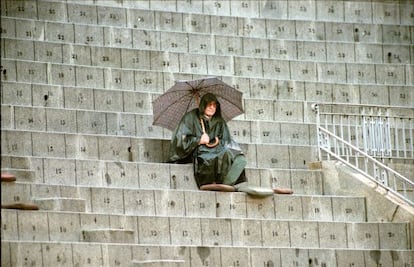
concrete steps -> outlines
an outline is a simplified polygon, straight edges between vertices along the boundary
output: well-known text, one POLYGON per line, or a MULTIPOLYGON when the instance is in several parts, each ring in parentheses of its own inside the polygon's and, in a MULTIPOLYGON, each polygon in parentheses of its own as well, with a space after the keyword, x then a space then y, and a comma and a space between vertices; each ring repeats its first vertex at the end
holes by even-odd
MULTIPOLYGON (((13 166, 17 168, 23 168, 25 165, 18 162, 25 161, 36 174, 35 179, 33 183, 41 185, 51 185, 93 187, 124 188, 134 189, 164 189, 197 190, 194 178, 191 164, 169 164, 149 162, 140 162, 120 161, 116 162, 109 160, 69 158, 55 158, 8 156, 2 156, 2 166, 13 166)), ((253 185, 267 187, 288 187, 293 189, 295 193, 306 195, 323 195, 323 176, 321 170, 316 169, 312 170, 307 166, 303 166, 304 168, 297 169, 281 168, 267 168, 247 167, 246 174, 253 185)), ((38 197, 44 196, 49 198, 50 194, 39 192, 38 197)), ((34 186, 32 190, 41 192, 34 186)), ((286 145, 280 148, 286 149, 286 145)), ((284 165, 279 162, 280 167, 284 165)))
POLYGON ((347 222, 270 219, 271 218, 216 218, 169 216, 142 216, 84 213, 73 212, 6 210, 2 209, 2 223, 4 227, 2 234, 4 240, 36 241, 107 242, 112 238, 118 242, 154 245, 160 244, 167 245, 222 246, 251 246, 267 248, 273 247, 312 248, 369 249, 410 249, 409 223, 347 222))
POLYGON ((85 199, 77 198, 68 198, 56 197, 53 197, 49 198, 34 198, 34 203, 38 205, 41 210, 63 211, 81 212, 85 212, 86 208, 86 203, 85 199))
POLYGON ((88 212, 97 214, 104 213, 118 215, 122 214, 129 215, 175 216, 216 218, 217 217, 242 218, 259 218, 293 220, 313 220, 349 222, 357 222, 366 221, 365 198, 354 196, 317 195, 276 195, 264 198, 255 198, 240 192, 229 193, 217 192, 205 192, 197 190, 163 189, 143 189, 71 186, 37 184, 15 183, 2 185, 2 202, 7 203, 17 199, 21 201, 33 201, 43 210, 88 212))
POLYGON ((185 261, 181 260, 170 260, 166 259, 168 260, 158 260, 138 261, 133 261, 133 266, 136 267, 170 267, 170 266, 174 267, 178 267, 185 266, 185 261))
MULTIPOLYGON (((40 208, 37 204, 30 201, 25 201, 26 195, 28 194, 23 194, 23 196, 16 194, 8 199, 6 198, 3 199, 3 195, 2 193, 1 205, 1 209, 7 209, 30 210, 37 210, 40 208)), ((26 170, 20 171, 19 170, 15 171, 12 169, 2 169, 1 175, 2 191, 3 193, 3 183, 7 189, 9 185, 14 186, 17 179, 16 175, 20 175, 25 177, 27 172, 26 170)))
POLYGON ((121 229, 98 229, 94 230, 82 230, 82 240, 86 242, 91 242, 112 243, 134 243, 135 239, 134 236, 135 232, 133 230, 121 229))
POLYGON ((2 196, 1 200, 2 204, 2 209, 38 210, 73 211, 84 212, 85 210, 86 204, 84 199, 67 197, 61 197, 51 193, 49 197, 37 197, 32 195, 31 190, 27 185, 35 184, 36 171, 30 169, 30 159, 26 158, 13 158, 13 160, 2 159, 2 163, 4 162, 6 166, 19 166, 25 169, 9 168, 2 168, 2 186, 1 188, 2 196))
MULTIPOLYGON (((51 61, 55 63, 61 63, 68 64, 75 63, 80 66, 98 66, 102 66, 127 69, 150 69, 150 64, 133 64, 134 61, 129 60, 124 56, 132 53, 131 49, 139 49, 145 53, 151 53, 151 51, 166 51, 171 52, 171 57, 180 61, 186 61, 186 53, 198 58, 202 61, 209 62, 209 57, 202 56, 214 56, 216 61, 221 62, 228 61, 229 55, 221 52, 220 46, 233 46, 234 51, 231 55, 237 58, 248 57, 255 59, 295 60, 321 62, 352 63, 373 63, 377 64, 390 63, 403 63, 412 64, 410 46, 409 42, 398 42, 386 44, 372 43, 357 43, 350 41, 336 41, 328 42, 324 40, 289 40, 283 41, 256 37, 239 37, 238 43, 233 38, 218 34, 214 35, 198 33, 175 33, 159 30, 127 30, 128 37, 123 37, 129 44, 122 46, 106 45, 99 34, 91 33, 90 37, 95 37, 96 42, 86 44, 80 39, 73 43, 69 41, 65 42, 53 40, 37 40, 29 39, 24 36, 4 36, 3 43, 6 48, 3 58, 10 59, 27 60, 39 62, 51 61), (39 51, 34 54, 34 50, 39 50, 45 46, 55 50, 52 57, 39 51), (84 58, 78 60, 68 57, 71 49, 83 54, 84 58), (143 45, 146 39, 138 39, 136 36, 145 32, 152 43, 151 47, 143 45), (163 38, 167 39, 177 45, 174 48, 164 45, 163 38), (339 59, 329 53, 335 49, 344 55, 339 59), (368 58, 363 54, 364 50, 373 53, 372 57, 368 58), (21 51, 17 55, 12 53, 12 48, 21 51), (196 44, 205 44, 205 49, 198 48, 196 44), (306 49, 314 52, 313 57, 306 53, 306 49), (99 57, 103 54, 109 57, 104 61, 99 57), (327 48, 321 50, 317 49, 320 45, 327 48), (386 53, 390 53, 395 56, 390 58, 386 53), (190 42, 183 42, 185 38, 190 42), (131 37, 134 38, 132 46, 131 37), (216 47, 210 43, 215 43, 216 47)), ((87 26, 80 24, 75 25, 75 29, 64 29, 62 34, 83 34, 85 30, 94 30, 98 32, 113 30, 111 27, 87 26)), ((364 83, 371 81, 376 81, 377 77, 362 77, 350 80, 364 83)), ((170 71, 178 72, 184 68, 172 61, 168 67, 170 71)), ((241 70, 241 68, 232 67, 223 70, 222 75, 231 76, 230 70, 241 70)), ((209 63, 211 74, 218 74, 217 65, 209 63)), ((27 20, 9 18, 10 23, 27 23, 27 20)), ((50 22, 42 26, 46 28, 59 26, 50 22)), ((66 80, 68 85, 74 85, 74 81, 66 80)), ((148 59, 155 63, 155 59, 148 59)), ((271 78, 267 74, 263 77, 271 78)), ((120 84, 113 84, 113 86, 120 86, 120 84)))
MULTIPOLYGON (((183 19, 179 16, 186 16, 186 23, 191 24, 187 17, 193 17, 196 21, 203 20, 205 16, 215 17, 219 16, 235 18, 268 19, 280 20, 285 22, 295 20, 312 21, 316 20, 321 21, 341 23, 365 23, 369 25, 375 22, 381 25, 411 25, 410 14, 406 9, 412 6, 407 1, 400 4, 402 12, 390 14, 374 13, 376 9, 396 8, 396 4, 391 5, 380 1, 371 4, 362 2, 355 5, 350 1, 343 2, 346 8, 342 8, 342 3, 333 3, 332 6, 327 7, 316 2, 308 2, 304 4, 297 4, 287 5, 283 3, 275 3, 270 6, 259 1, 250 1, 246 3, 230 3, 225 2, 220 5, 209 1, 202 3, 196 2, 182 3, 178 4, 174 1, 148 1, 138 2, 134 1, 118 2, 99 2, 93 5, 89 2, 80 4, 76 1, 58 2, 48 0, 37 3, 26 4, 24 10, 16 9, 20 6, 12 1, 6 1, 3 5, 2 15, 24 18, 32 18, 45 17, 48 21, 75 22, 95 25, 97 24, 124 27, 138 28, 146 26, 147 29, 155 28, 165 28, 159 24, 170 25, 168 29, 172 31, 182 28, 183 19), (172 17, 177 19, 175 22, 160 20, 161 17, 172 17), (47 7, 52 7, 54 11, 50 13, 39 11, 47 7), (316 7, 321 8, 319 13, 314 12, 316 7), (85 12, 79 14, 79 9, 85 12), (113 12, 108 14, 108 10, 113 12)), ((184 27, 186 31, 201 29, 210 29, 209 25, 195 23, 191 28, 184 27)), ((233 34, 242 34, 232 28, 221 29, 233 34)), ((211 30, 218 30, 216 26, 211 30)))
MULTIPOLYGON (((413 116, 413 62, 412 5, 410 1, 330 1, 328 5, 322 1, 127 1, 61 1, 51 0, 25 1, 1 0, 1 128, 1 170, 16 175, 16 181, 1 183, 2 204, 19 204, 1 211, 1 266, 172 266, 187 267, 226 266, 241 267, 273 266, 286 267, 413 266, 413 219, 408 210, 343 174, 337 165, 328 171, 313 163, 317 158, 314 114, 310 107, 314 103, 344 103, 388 106, 390 114, 413 116), (249 165, 245 172, 254 186, 293 188, 294 194, 255 199, 243 193, 204 192, 196 189, 191 164, 181 165, 165 164, 171 132, 152 125, 152 100, 173 85, 175 80, 192 79, 213 75, 243 91, 245 113, 229 123, 232 133, 246 153, 249 165), (35 205, 38 209, 24 210, 17 206, 26 203, 35 205)), ((409 174, 412 169, 405 157, 391 162, 409 174)), ((398 140, 412 145, 409 129, 398 140)), ((332 112, 343 112, 332 107, 332 112)))
POLYGON ((19 178, 19 181, 24 182, 35 182, 35 178, 36 174, 34 170, 23 169, 7 168, 1 168, 1 172, 3 173, 7 173, 14 176, 19 178))
MULTIPOLYGON (((51 132, 73 134, 84 134, 109 135, 127 137, 152 138, 163 139, 170 138, 171 132, 167 132, 156 126, 151 126, 152 120, 152 115, 146 114, 137 114, 130 112, 91 111, 87 110, 80 111, 75 109, 61 109, 42 107, 16 106, 2 106, 4 114, 1 115, 6 119, 2 129, 6 130, 18 129, 25 131, 36 131, 51 132), (86 127, 86 120, 93 120, 100 126, 93 132, 86 127), (65 121, 63 127, 61 120, 65 121), (15 118, 12 123, 11 118, 15 118), (66 123, 66 121, 71 121, 71 123, 66 123)), ((277 119, 273 119, 274 111, 269 109, 266 121, 264 116, 262 121, 242 119, 233 121, 229 124, 233 130, 235 135, 243 143, 274 144, 297 145, 311 145, 315 143, 314 122, 314 114, 310 114, 306 111, 307 115, 305 119, 303 112, 298 113, 295 121, 286 121, 280 116, 276 115, 277 119)), ((287 107, 290 104, 299 108, 299 110, 308 109, 301 103, 290 101, 283 101, 287 107)), ((259 107, 255 100, 255 109, 259 107)), ((248 106, 250 101, 246 100, 248 106)))
MULTIPOLYGON (((12 130, 4 130, 3 132, 6 155, 24 157, 60 158, 79 159, 123 161, 134 162, 146 162, 150 163, 159 162, 166 162, 168 158, 170 140, 161 139, 122 137, 107 135, 96 135, 92 134, 84 135, 30 131, 12 130)), ((259 144, 252 143, 248 144, 241 144, 242 149, 245 151, 248 163, 247 167, 266 168, 307 169, 307 164, 316 160, 317 152, 315 146, 274 144, 259 144)))
POLYGON ((186 246, 111 244, 92 243, 42 242, 27 241, 19 242, 2 240, 2 266, 10 266, 12 262, 18 265, 22 265, 28 262, 35 265, 52 266, 72 266, 89 264, 95 266, 132 266, 136 263, 146 263, 150 262, 161 264, 167 261, 171 264, 181 264, 179 266, 259 266, 290 266, 294 265, 329 266, 337 267, 344 266, 411 266, 413 259, 412 250, 342 249, 281 248, 236 247, 220 246, 186 246))

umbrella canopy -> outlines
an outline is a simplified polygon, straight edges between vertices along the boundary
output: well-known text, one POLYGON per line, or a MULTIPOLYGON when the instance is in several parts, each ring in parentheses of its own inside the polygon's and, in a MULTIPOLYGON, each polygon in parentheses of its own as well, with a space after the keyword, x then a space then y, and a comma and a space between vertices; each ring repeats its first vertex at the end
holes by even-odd
POLYGON ((224 120, 228 121, 237 116, 243 113, 242 98, 242 92, 223 82, 215 77, 195 80, 183 81, 177 81, 171 88, 154 100, 153 105, 153 112, 154 116, 153 125, 157 125, 168 129, 174 131, 185 113, 197 107, 200 99, 204 94, 211 93, 215 95, 220 103, 221 110, 221 114, 224 120))

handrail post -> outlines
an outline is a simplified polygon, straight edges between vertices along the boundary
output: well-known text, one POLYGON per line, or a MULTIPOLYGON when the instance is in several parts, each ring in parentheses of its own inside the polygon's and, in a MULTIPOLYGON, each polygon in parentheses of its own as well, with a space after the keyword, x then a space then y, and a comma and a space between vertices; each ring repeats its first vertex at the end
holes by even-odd
POLYGON ((316 119, 317 137, 317 153, 318 161, 320 161, 322 160, 321 155, 321 150, 320 145, 321 147, 320 141, 321 143, 320 130, 320 120, 319 105, 315 103, 311 105, 312 110, 316 113, 316 119))
POLYGON ((386 157, 393 157, 393 150, 394 146, 398 157, 402 155, 406 159, 410 154, 414 155, 413 138, 413 126, 411 117, 402 117, 390 115, 388 110, 380 107, 358 106, 361 108, 359 114, 349 113, 343 114, 339 112, 326 110, 315 103, 311 106, 316 115, 317 149, 317 154, 318 160, 322 161, 322 159, 328 160, 332 157, 357 171, 376 183, 376 185, 386 190, 387 194, 392 194, 399 197, 414 207, 414 196, 411 194, 414 189, 414 182, 386 165, 386 157), (351 122, 351 116, 355 116, 355 133, 356 144, 353 142, 351 122), (360 147, 358 137, 359 128, 362 135, 361 149, 360 147), (355 157, 355 163, 352 165, 352 157, 355 157), (395 130, 395 136, 390 135, 395 130))

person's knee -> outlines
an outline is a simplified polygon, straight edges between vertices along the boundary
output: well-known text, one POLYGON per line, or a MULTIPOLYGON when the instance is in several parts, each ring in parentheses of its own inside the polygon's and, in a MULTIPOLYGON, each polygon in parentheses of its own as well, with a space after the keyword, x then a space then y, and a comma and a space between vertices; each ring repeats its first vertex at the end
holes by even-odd
POLYGON ((247 165, 247 161, 245 156, 243 155, 238 155, 237 157, 236 155, 235 162, 237 162, 238 165, 241 166, 245 167, 247 165))

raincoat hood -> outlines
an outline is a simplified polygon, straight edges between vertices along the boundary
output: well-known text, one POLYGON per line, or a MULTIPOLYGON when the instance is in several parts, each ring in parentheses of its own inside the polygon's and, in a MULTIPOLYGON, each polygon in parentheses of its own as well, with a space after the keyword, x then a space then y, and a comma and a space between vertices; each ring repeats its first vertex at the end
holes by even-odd
POLYGON ((202 116, 204 115, 204 111, 209 103, 214 102, 216 103, 216 111, 213 117, 221 117, 221 111, 220 104, 217 98, 214 94, 210 93, 206 93, 201 99, 200 101, 199 108, 199 112, 200 116, 202 116))

